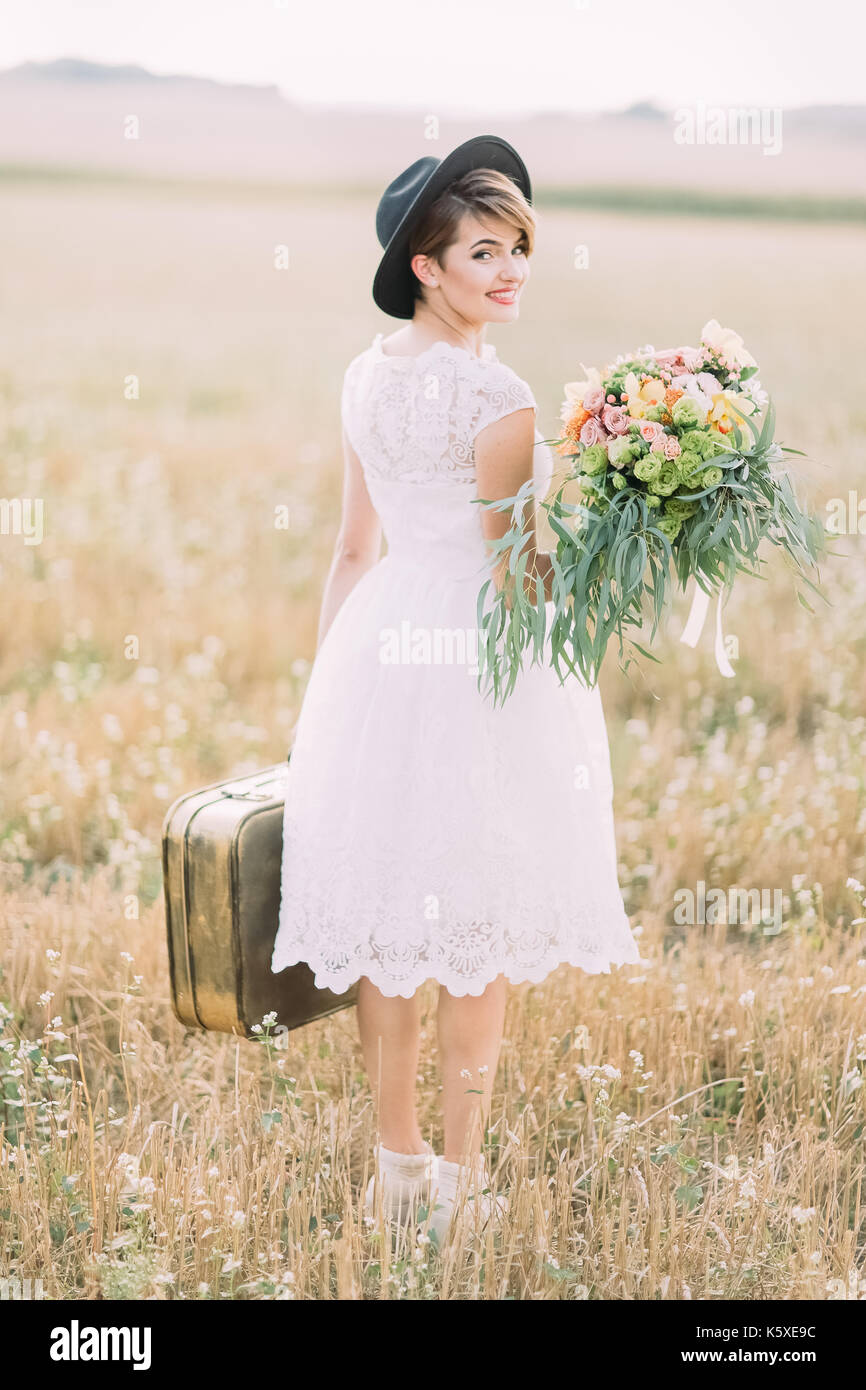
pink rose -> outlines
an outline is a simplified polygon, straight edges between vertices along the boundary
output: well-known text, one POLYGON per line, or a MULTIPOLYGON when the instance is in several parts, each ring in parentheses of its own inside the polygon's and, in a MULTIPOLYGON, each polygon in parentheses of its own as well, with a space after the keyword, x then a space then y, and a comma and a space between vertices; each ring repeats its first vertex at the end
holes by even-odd
POLYGON ((696 372, 704 365, 704 353, 700 350, 688 349, 682 353, 683 363, 687 372, 696 372))
POLYGON ((640 424, 640 433, 642 438, 647 442, 651 444, 655 440, 664 435, 664 429, 660 422, 643 420, 640 424))
POLYGON ((584 409, 594 415, 599 413, 604 402, 604 390, 600 387, 590 387, 584 397, 582 402, 584 409))
POLYGON ((629 418, 622 406, 612 405, 607 405, 602 412, 602 419, 605 427, 612 435, 619 436, 627 434, 629 426, 629 418))
POLYGON ((665 452, 666 435, 663 434, 658 436, 651 442, 650 447, 651 452, 657 454, 664 454, 665 452))
POLYGON ((596 416, 591 416, 582 426, 579 437, 581 443, 585 445, 592 445, 598 443, 605 444, 610 438, 596 416))
POLYGON ((680 455, 682 451, 679 441, 672 435, 666 435, 664 442, 664 454, 667 459, 673 459, 680 455))
POLYGON ((677 366, 681 363, 683 350, 678 348, 669 350, 661 351, 654 354, 655 361, 662 367, 673 368, 677 366))

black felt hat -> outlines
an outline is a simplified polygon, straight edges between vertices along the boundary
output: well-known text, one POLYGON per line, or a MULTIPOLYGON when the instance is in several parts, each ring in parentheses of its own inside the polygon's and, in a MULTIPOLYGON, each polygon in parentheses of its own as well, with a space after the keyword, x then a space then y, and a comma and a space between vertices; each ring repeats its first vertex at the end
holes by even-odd
POLYGON ((525 164, 512 146, 498 136, 484 135, 466 141, 441 160, 429 155, 418 159, 389 184, 379 202, 376 217, 376 231, 384 252, 374 278, 372 294, 377 306, 387 314, 400 319, 411 319, 414 315, 416 278, 409 265, 409 241, 412 229, 424 213, 449 185, 474 168, 490 168, 503 172, 517 184, 527 201, 531 203, 531 184, 525 164))

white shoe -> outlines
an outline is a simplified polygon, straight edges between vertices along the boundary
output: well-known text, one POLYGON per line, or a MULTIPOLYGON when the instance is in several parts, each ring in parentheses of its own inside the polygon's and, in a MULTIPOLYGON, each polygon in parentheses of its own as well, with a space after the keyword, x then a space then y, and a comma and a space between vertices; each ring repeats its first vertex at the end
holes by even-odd
POLYGON ((440 1158, 438 1180, 432 1184, 429 1231, 435 1233, 439 1246, 443 1244, 450 1230, 455 1213, 459 1210, 462 1199, 466 1203, 470 1226, 482 1227, 492 1218, 504 1215, 508 1208, 508 1198, 502 1193, 495 1197, 487 1190, 493 1185, 483 1155, 478 1155, 472 1165, 463 1165, 440 1158))
POLYGON ((429 1144, 425 1143, 424 1152, 416 1154, 402 1154, 377 1144, 374 1149, 375 1171, 368 1184, 365 1197, 365 1214, 371 1217, 375 1217, 377 1177, 382 1191, 382 1202, 385 1215, 389 1220, 404 1221, 429 1201, 431 1186, 438 1178, 438 1159, 429 1144))

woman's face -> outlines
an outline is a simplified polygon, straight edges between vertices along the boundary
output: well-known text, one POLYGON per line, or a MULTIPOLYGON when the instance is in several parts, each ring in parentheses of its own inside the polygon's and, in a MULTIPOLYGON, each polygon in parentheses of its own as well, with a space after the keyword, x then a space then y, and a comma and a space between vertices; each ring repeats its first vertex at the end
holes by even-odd
POLYGON ((524 232, 512 224, 492 217, 483 222, 466 212, 459 223, 457 240, 446 248, 441 261, 422 256, 413 257, 412 265, 427 288, 427 298, 433 303, 440 294, 448 308, 469 323, 508 322, 518 319, 520 294, 530 272, 524 232))

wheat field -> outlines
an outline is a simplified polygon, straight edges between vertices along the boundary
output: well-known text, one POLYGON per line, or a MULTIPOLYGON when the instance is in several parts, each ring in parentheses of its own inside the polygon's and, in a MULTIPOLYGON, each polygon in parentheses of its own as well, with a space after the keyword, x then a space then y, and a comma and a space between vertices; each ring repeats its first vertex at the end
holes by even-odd
MULTIPOLYGON (((793 576, 771 553, 764 582, 742 579, 724 612, 736 679, 719 677, 709 622, 696 651, 679 642, 688 604, 680 598, 656 644, 662 664, 623 674, 610 656, 601 683, 612 754, 620 881, 644 962, 595 978, 566 966, 539 985, 512 986, 486 1144, 497 1186, 512 1193, 508 1218, 485 1236, 463 1226, 449 1249, 392 1237, 362 1215, 376 1123, 351 1008, 289 1035, 288 1046, 186 1030, 172 1014, 161 885, 160 828, 167 806, 186 790, 284 760, 314 654, 321 591, 340 517, 339 388, 346 363, 386 326, 369 297, 377 256, 371 201, 360 197, 7 179, 0 186, 0 418, 4 497, 44 499, 44 538, 0 534, 3 607, 0 652, 0 1277, 41 1278, 46 1298, 771 1300, 866 1298, 864 1155, 866 1028, 863 538, 839 536, 812 615, 797 602, 793 576), (746 924, 676 925, 673 894, 702 883, 782 892, 782 931, 746 924), (287 269, 275 268, 274 247, 287 247, 287 269)), ((562 382, 639 345, 694 341, 710 316, 741 331, 778 406, 778 437, 800 449, 798 492, 818 512, 856 486, 865 461, 866 409, 856 383, 866 291, 866 242, 857 227, 619 216, 543 205, 538 244, 520 323, 491 335, 501 356, 534 386, 542 429, 555 433, 562 382)), ((441 1151, 435 1028, 436 985, 424 985, 419 1107, 424 1132, 441 1151)))

